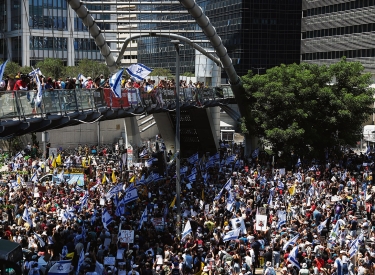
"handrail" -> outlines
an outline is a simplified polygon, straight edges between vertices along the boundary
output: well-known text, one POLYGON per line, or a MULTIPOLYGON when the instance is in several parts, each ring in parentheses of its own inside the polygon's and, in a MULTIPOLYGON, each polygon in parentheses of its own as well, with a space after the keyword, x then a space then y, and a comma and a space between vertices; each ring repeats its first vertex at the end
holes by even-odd
MULTIPOLYGON (((25 120, 26 118, 39 117, 45 118, 52 115, 59 115, 66 116, 70 113, 89 111, 98 111, 103 108, 119 108, 156 106, 161 107, 171 106, 175 103, 175 89, 154 88, 150 91, 146 91, 142 88, 138 89, 122 89, 122 98, 114 98, 109 88, 99 89, 57 89, 49 91, 44 91, 40 107, 36 106, 36 91, 32 90, 26 91, 22 90, 16 91, 0 91, 0 120, 10 120, 12 119, 25 120)), ((215 101, 234 97, 230 87, 226 87, 216 88, 211 87, 207 88, 180 88, 180 98, 181 104, 187 103, 200 105, 208 101, 215 101)))

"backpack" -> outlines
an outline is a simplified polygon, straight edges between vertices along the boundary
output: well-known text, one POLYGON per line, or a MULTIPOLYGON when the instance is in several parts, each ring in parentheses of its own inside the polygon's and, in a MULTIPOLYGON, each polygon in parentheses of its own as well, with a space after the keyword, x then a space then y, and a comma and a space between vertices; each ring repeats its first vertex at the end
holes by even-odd
POLYGON ((245 268, 246 272, 250 271, 250 268, 248 264, 247 263, 243 263, 242 268, 245 268))

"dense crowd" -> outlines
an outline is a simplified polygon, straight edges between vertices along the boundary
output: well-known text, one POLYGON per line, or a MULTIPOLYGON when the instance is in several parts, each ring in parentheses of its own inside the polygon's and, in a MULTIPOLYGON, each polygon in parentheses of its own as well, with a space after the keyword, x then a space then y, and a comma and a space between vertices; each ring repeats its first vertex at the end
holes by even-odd
MULTIPOLYGON (((44 162, 36 157, 26 159, 19 153, 9 164, 9 171, 2 176, 6 183, 0 191, 3 218, 0 237, 16 242, 29 251, 23 264, 23 274, 46 274, 58 265, 62 266, 68 263, 71 273, 83 274, 174 275, 196 274, 209 275, 219 274, 238 275, 261 273, 268 275, 280 274, 369 274, 374 272, 375 254, 375 225, 373 221, 373 167, 372 154, 355 154, 351 149, 339 153, 327 152, 325 161, 310 160, 298 158, 288 168, 276 160, 273 167, 271 157, 256 149, 250 157, 244 156, 242 148, 236 145, 231 147, 221 142, 219 152, 211 155, 194 155, 181 160, 181 223, 177 223, 175 157, 169 153, 167 164, 148 148, 141 148, 139 152, 140 161, 127 169, 126 154, 120 151, 109 156, 109 151, 92 152, 88 150, 78 150, 73 154, 66 154, 62 151, 44 162), (84 168, 85 181, 83 185, 66 181, 63 175, 74 166, 80 166, 84 168), (40 183, 39 180, 46 172, 48 166, 59 181, 40 183), (41 257, 47 263, 41 264, 41 257)), ((161 152, 164 148, 161 143, 156 150, 161 152)))

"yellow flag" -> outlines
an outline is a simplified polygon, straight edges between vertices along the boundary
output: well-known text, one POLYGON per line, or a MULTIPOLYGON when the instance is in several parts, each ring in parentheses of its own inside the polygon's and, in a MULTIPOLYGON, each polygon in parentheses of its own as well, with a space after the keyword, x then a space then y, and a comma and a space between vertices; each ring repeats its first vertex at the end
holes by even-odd
POLYGON ((294 195, 296 191, 296 189, 295 185, 292 185, 288 190, 290 195, 294 195))
POLYGON ((136 178, 134 174, 129 181, 131 183, 135 182, 135 178, 136 178))
POLYGON ((115 174, 115 173, 113 170, 111 178, 113 183, 116 183, 117 181, 115 174))
POLYGON ((170 208, 173 208, 175 204, 176 200, 176 195, 170 205, 170 208))
POLYGON ((57 167, 56 158, 54 158, 51 165, 54 169, 55 168, 57 167))
POLYGON ((106 183, 106 177, 104 173, 102 180, 102 184, 106 183))
POLYGON ((70 252, 72 253, 68 253, 66 256, 66 258, 72 259, 74 256, 74 252, 70 252))
POLYGON ((204 189, 202 189, 202 199, 204 202, 204 189))
POLYGON ((86 159, 84 156, 82 159, 82 167, 85 168, 86 168, 86 159))
POLYGON ((61 165, 62 161, 61 159, 61 155, 59 153, 56 159, 56 161, 57 165, 61 165))
POLYGON ((21 182, 21 178, 18 174, 17 176, 17 183, 20 184, 21 182))

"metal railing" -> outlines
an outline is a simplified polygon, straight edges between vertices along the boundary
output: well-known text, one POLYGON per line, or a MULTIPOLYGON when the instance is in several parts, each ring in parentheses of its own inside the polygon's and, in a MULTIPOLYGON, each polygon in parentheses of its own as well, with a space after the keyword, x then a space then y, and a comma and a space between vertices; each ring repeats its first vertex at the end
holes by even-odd
MULTIPOLYGON (((58 114, 62 115, 74 112, 80 112, 92 110, 97 111, 102 108, 113 108, 137 106, 144 106, 156 105, 163 106, 175 102, 175 90, 169 89, 156 88, 148 92, 143 89, 122 89, 122 98, 115 98, 112 94, 111 89, 72 89, 48 90, 44 91, 41 104, 37 107, 36 100, 37 91, 34 90, 26 91, 21 90, 17 91, 0 91, 0 120, 13 119, 25 119, 29 117, 44 117, 48 115, 58 114)), ((180 88, 180 99, 181 103, 188 103, 197 102, 202 103, 209 101, 224 99, 233 97, 230 87, 223 87, 219 88, 204 88, 200 89, 192 88, 180 88)))

